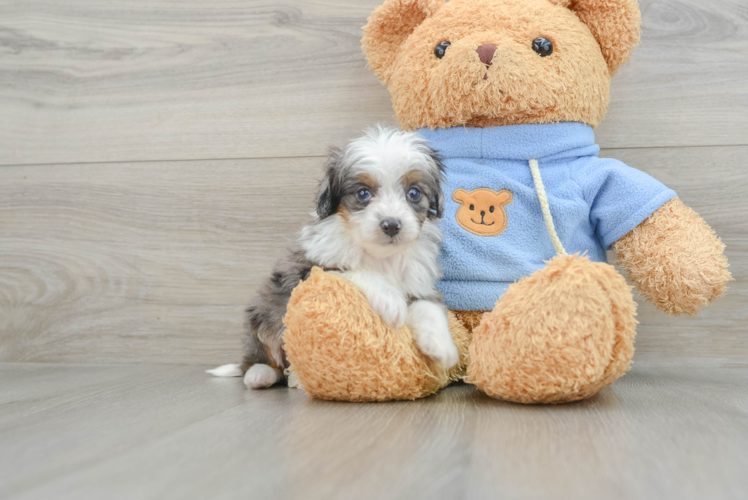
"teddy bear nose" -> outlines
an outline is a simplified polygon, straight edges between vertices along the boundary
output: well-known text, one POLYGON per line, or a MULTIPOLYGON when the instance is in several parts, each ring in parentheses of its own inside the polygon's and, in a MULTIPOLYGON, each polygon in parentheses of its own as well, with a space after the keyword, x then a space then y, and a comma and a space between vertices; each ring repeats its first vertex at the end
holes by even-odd
POLYGON ((485 65, 490 66, 492 62, 493 57, 497 49, 497 46, 490 44, 482 44, 475 50, 478 54, 480 59, 485 65))

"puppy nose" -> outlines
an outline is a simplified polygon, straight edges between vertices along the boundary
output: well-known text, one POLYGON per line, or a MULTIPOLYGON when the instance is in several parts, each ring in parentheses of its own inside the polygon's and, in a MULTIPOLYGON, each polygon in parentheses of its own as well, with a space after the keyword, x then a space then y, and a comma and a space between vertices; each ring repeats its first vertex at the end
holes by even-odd
POLYGON ((490 44, 482 44, 475 50, 478 54, 480 59, 485 65, 490 66, 492 62, 493 57, 497 49, 497 46, 490 44))
POLYGON ((398 234, 401 228, 401 224, 399 220, 393 218, 389 218, 383 220, 380 225, 383 232, 391 237, 393 237, 398 234))

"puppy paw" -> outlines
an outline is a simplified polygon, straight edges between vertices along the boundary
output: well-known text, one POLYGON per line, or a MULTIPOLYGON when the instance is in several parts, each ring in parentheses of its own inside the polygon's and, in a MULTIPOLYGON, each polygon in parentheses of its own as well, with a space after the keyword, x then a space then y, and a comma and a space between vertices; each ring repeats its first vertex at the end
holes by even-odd
POLYGON ((408 311, 407 323, 411 328, 414 340, 422 353, 438 362, 448 369, 456 366, 459 362, 459 354, 450 333, 446 310, 443 306, 427 300, 419 300, 412 303, 408 311))
POLYGON ((299 389, 303 388, 302 387, 300 383, 298 375, 294 372, 290 372, 287 376, 287 384, 289 388, 299 389))
POLYGON ((442 336, 437 336, 426 334, 415 335, 416 342, 422 353, 438 362, 448 369, 457 365, 459 361, 459 353, 454 343, 450 337, 442 338, 442 336))
POLYGON ((403 297, 396 293, 388 293, 384 291, 369 293, 368 299, 373 311, 380 316, 385 323, 396 329, 401 327, 405 322, 408 311, 408 307, 406 302, 403 297))
POLYGON ((264 364, 254 364, 247 372, 244 377, 244 383, 247 388, 256 389, 260 389, 270 387, 279 381, 282 376, 281 371, 264 364))

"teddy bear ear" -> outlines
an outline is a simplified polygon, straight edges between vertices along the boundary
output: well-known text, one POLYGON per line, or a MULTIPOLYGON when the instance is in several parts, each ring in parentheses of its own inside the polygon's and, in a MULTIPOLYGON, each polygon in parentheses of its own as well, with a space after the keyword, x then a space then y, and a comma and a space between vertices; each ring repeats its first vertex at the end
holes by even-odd
POLYGON ((464 202, 466 198, 468 193, 465 189, 459 188, 452 193, 452 198, 454 202, 460 203, 460 204, 464 202))
POLYGON ((363 29, 362 47, 368 61, 369 66, 383 83, 387 83, 392 72, 392 68, 398 49, 410 35, 426 18, 434 13, 445 4, 444 0, 387 0, 372 13, 363 29))
POLYGON ((553 3, 572 10, 584 24, 588 27, 600 46, 604 57, 607 63, 611 76, 630 59, 632 50, 639 44, 640 34, 641 16, 637 0, 549 0, 553 3))
POLYGON ((505 189, 497 193, 497 198, 496 202, 499 204, 503 205, 511 203, 513 200, 513 196, 511 192, 505 189))

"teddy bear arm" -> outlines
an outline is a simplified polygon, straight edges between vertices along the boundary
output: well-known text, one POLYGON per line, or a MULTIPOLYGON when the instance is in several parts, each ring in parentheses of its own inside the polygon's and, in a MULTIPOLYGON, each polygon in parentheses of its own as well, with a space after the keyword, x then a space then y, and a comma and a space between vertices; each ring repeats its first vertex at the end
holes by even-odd
POLYGON ((658 309, 672 315, 688 314, 695 315, 705 306, 723 294, 732 278, 728 270, 728 261, 724 254, 724 245, 711 227, 693 210, 682 203, 677 197, 665 204, 647 219, 614 244, 613 249, 617 260, 638 291, 658 309))

